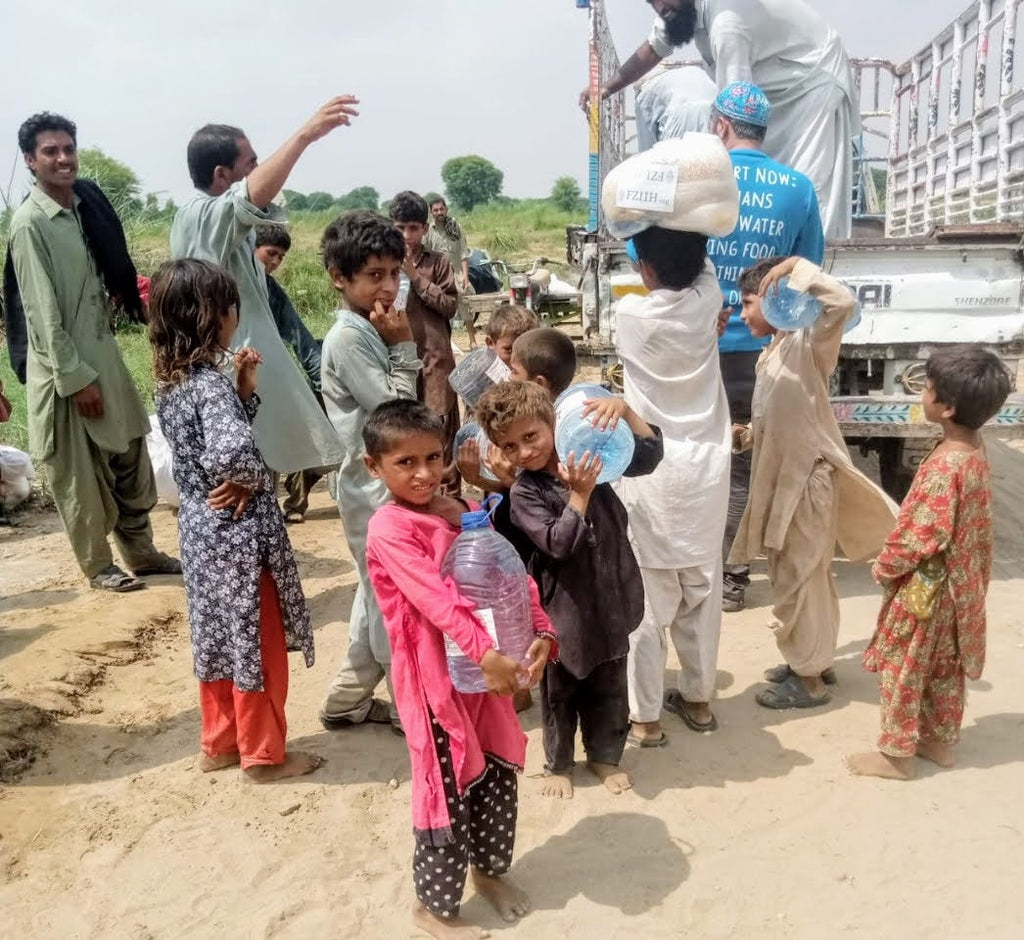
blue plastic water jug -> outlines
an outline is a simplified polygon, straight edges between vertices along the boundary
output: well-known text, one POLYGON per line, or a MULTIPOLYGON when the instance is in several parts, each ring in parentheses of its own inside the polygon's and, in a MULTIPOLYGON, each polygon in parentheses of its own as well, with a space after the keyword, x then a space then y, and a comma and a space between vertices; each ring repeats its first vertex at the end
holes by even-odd
POLYGON ((765 319, 774 329, 790 332, 813 326, 821 312, 822 306, 820 302, 808 293, 797 291, 789 286, 789 277, 782 277, 777 284, 770 287, 761 302, 762 310, 765 319))
POLYGON ((611 397, 610 393, 601 386, 589 383, 580 383, 565 390, 556 401, 555 447, 561 462, 567 464, 569 454, 573 453, 577 462, 588 452, 600 456, 603 467, 597 483, 613 482, 621 477, 632 461, 635 447, 635 440, 632 432, 624 421, 620 421, 615 430, 600 430, 593 425, 591 416, 583 417, 585 401, 596 398, 611 397))
POLYGON ((463 400, 470 409, 475 408, 480 397, 493 386, 507 380, 512 376, 507 365, 497 357, 493 348, 481 347, 467 354, 449 376, 449 384, 463 400))
MULTIPOLYGON (((535 638, 531 615, 527 571, 512 544, 490 527, 490 515, 503 498, 496 493, 484 501, 480 510, 462 514, 462 531, 445 555, 440 571, 442 578, 452 578, 461 594, 476 605, 475 615, 491 636, 497 651, 527 666, 527 653, 535 638)), ((445 647, 449 673, 454 687, 460 692, 479 693, 488 691, 482 670, 446 635, 445 647)))

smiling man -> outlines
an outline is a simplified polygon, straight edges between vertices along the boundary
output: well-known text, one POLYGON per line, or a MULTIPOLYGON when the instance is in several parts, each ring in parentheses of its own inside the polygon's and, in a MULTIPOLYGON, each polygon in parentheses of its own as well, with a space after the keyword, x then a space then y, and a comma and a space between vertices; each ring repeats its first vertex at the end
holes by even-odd
POLYGON ((604 99, 638 80, 674 51, 692 41, 711 72, 719 91, 736 81, 749 81, 764 90, 773 109, 773 121, 763 148, 769 156, 807 175, 815 186, 827 238, 848 238, 851 230, 853 163, 852 143, 859 119, 847 59, 839 37, 804 0, 646 0, 658 15, 649 37, 601 90, 604 99))
POLYGON ((280 336, 271 313, 265 268, 254 256, 256 226, 275 219, 271 204, 306 148, 336 128, 348 125, 358 102, 353 96, 340 96, 328 102, 261 165, 244 131, 228 125, 206 125, 196 132, 189 143, 187 156, 190 175, 199 193, 179 210, 171 231, 170 243, 172 258, 202 258, 224 266, 236 280, 241 300, 236 345, 256 348, 264 358, 260 371, 261 407, 253 426, 259 448, 269 468, 281 474, 340 464, 343 454, 338 438, 305 379, 293 361, 280 336))
MULTIPOLYGON (((26 376, 30 451, 45 466, 48 483, 78 563, 93 587, 120 593, 145 587, 140 575, 181 573, 180 563, 154 548, 149 513, 158 497, 145 441, 149 420, 113 335, 112 285, 134 284, 135 276, 118 219, 98 187, 78 179, 77 128, 69 119, 46 112, 29 117, 19 129, 19 145, 35 183, 27 198, 13 215, 10 238, 11 259, 27 327, 26 376), (112 532, 131 575, 115 565, 107 537, 112 532)), ((121 301, 133 300, 133 314, 142 318, 141 303, 117 286, 121 301)))

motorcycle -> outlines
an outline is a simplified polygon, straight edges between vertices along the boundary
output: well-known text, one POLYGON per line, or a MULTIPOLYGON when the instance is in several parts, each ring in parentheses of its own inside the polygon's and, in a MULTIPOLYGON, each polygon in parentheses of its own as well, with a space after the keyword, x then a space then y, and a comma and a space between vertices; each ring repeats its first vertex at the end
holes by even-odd
POLYGON ((531 310, 539 311, 541 306, 546 299, 553 275, 545 266, 551 263, 545 258, 538 258, 532 262, 514 263, 495 261, 494 266, 502 270, 509 287, 509 297, 512 304, 531 310))

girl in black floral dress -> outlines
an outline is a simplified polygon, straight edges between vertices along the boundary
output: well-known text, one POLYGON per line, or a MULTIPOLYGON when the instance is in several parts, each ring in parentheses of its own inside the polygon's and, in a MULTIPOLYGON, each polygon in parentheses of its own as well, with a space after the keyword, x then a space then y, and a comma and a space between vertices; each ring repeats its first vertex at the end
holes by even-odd
POLYGON ((319 756, 286 750, 285 702, 288 688, 288 650, 302 650, 307 667, 313 665, 313 638, 309 615, 292 552, 268 472, 253 438, 251 425, 260 402, 255 390, 260 353, 246 346, 232 355, 227 351, 238 324, 238 291, 228 273, 208 262, 187 259, 164 264, 152 280, 149 330, 157 382, 156 403, 161 429, 172 450, 174 477, 180 492, 179 531, 195 669, 200 684, 202 771, 207 772, 239 764, 250 779, 261 782, 308 773, 321 764, 319 756), (235 383, 220 369, 230 357, 234 365, 235 383))

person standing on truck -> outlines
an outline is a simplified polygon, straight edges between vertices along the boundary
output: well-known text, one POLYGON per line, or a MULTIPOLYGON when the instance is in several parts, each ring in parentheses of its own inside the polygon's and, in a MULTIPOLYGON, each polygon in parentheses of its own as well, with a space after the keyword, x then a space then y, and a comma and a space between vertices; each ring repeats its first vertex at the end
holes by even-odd
MULTIPOLYGON (((749 425, 757 361, 770 338, 755 338, 740 316, 742 303, 738 282, 741 272, 768 257, 800 256, 820 266, 824 257, 825 242, 815 189, 806 176, 771 159, 762 150, 773 110, 761 88, 743 81, 730 84, 716 98, 710 113, 710 129, 729 150, 740 195, 740 217, 736 230, 724 239, 709 238, 708 254, 715 266, 729 320, 719 342, 720 363, 733 424, 749 425)), ((727 559, 747 503, 751 470, 750 451, 732 454, 729 509, 722 556, 727 559)), ((738 612, 745 607, 745 591, 749 583, 749 564, 726 564, 724 568, 722 610, 728 612, 738 612)))
MULTIPOLYGON (((776 113, 764 150, 778 160, 801 171, 812 180, 818 195, 825 232, 829 239, 849 238, 852 224, 853 138, 859 117, 848 62, 839 37, 804 0, 647 0, 658 15, 650 36, 600 91, 603 100, 631 85, 677 49, 693 41, 720 89, 737 80, 752 81, 764 90, 776 113)), ((581 94, 581 106, 588 104, 589 90, 581 94)))
POLYGON ((709 129, 709 111, 717 90, 712 80, 703 68, 697 66, 669 67, 663 62, 638 82, 636 97, 636 123, 638 147, 641 152, 649 149, 656 143, 666 139, 678 138, 689 132, 707 133, 709 129))

